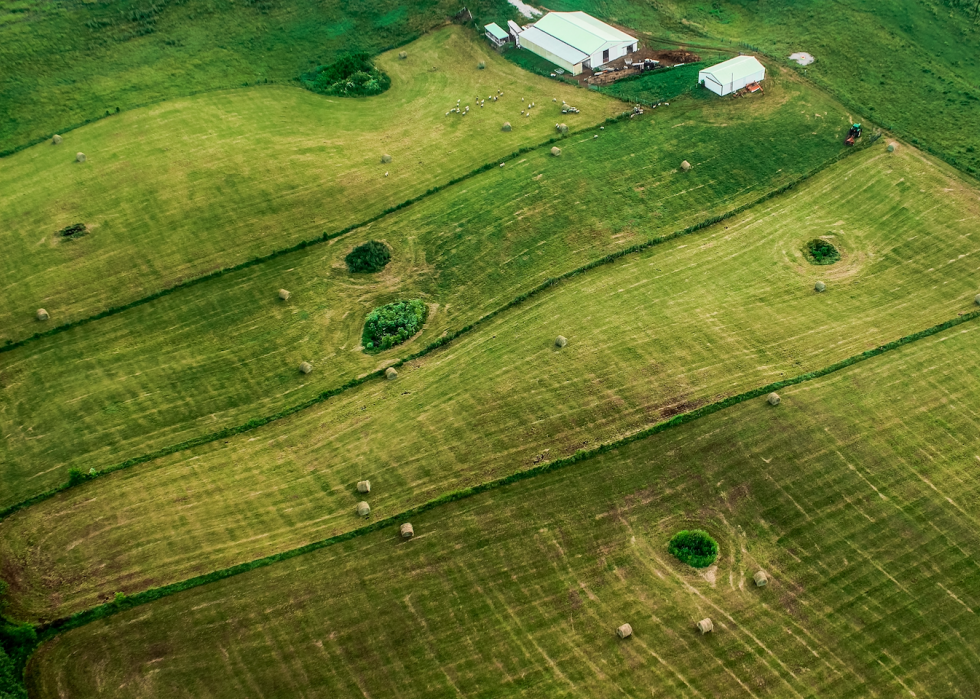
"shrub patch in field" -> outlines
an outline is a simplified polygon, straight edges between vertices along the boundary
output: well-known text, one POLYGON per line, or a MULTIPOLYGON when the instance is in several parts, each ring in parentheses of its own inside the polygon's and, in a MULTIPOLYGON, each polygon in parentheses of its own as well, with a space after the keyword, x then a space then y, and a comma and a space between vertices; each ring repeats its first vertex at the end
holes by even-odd
POLYGON ((399 301, 382 306, 371 312, 366 319, 362 340, 366 351, 376 351, 388 349, 405 341, 416 334, 422 327, 427 317, 428 308, 423 301, 416 299, 408 301, 399 301))
POLYGON ((357 273, 362 272, 371 273, 380 271, 387 265, 391 258, 391 252, 387 245, 379 241, 369 241, 354 248, 344 259, 350 273, 357 273))
POLYGON ((84 223, 74 223, 60 230, 58 235, 69 238, 79 237, 87 232, 87 229, 84 223))
POLYGON ((804 254, 806 258, 811 264, 818 265, 829 265, 839 261, 841 257, 839 252, 834 245, 825 240, 819 238, 811 240, 807 243, 804 249, 804 254))
POLYGON ((668 551, 681 561, 696 568, 705 568, 709 566, 716 560, 719 550, 717 542, 706 532, 702 530, 682 530, 673 536, 669 542, 668 551))
POLYGON ((340 96, 367 96, 380 94, 388 89, 392 83, 390 77, 371 63, 369 55, 365 53, 357 53, 347 55, 328 65, 321 65, 300 77, 300 82, 309 90, 322 94, 340 96))

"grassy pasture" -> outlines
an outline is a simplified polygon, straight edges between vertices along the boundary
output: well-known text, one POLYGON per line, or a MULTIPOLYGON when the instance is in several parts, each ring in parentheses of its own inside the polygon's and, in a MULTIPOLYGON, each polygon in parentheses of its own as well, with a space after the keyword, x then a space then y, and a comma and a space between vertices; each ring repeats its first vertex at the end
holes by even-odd
MULTIPOLYGON (((495 309, 547 279, 613 251, 685 227, 747 203, 800 176, 839 153, 847 115, 829 98, 792 79, 774 82, 763 101, 682 101, 633 121, 564 140, 560 159, 543 149, 442 192, 345 237, 272 260, 175 293, 147 304, 0 354, 0 462, 0 505, 9 505, 66 480, 68 467, 97 468, 292 406, 407 354, 495 309), (412 344, 370 357, 359 351, 363 319, 371 309, 399 298, 422 298, 433 305, 427 327, 412 344), (348 275, 342 259, 358 242, 382 238, 394 249, 394 261, 379 275, 348 275), (314 372, 302 379, 296 370, 302 360, 314 363, 314 372), (685 158, 696 164, 694 171, 681 175, 675 168, 685 158), (294 294, 286 304, 275 293, 284 286, 294 294)), ((97 234, 73 243, 88 244, 97 234)))
POLYGON ((388 516, 457 488, 469 486, 621 437, 680 412, 756 387, 823 367, 970 310, 976 290, 976 191, 965 187, 943 167, 905 147, 890 155, 880 146, 835 165, 798 188, 719 225, 568 280, 443 349, 402 368, 397 382, 375 381, 267 427, 104 477, 13 515, 0 526, 3 577, 11 584, 15 617, 49 619, 91 605, 120 590, 128 592, 190 577, 357 528, 355 481, 371 479, 373 516, 388 516), (844 256, 838 265, 817 268, 803 260, 802 245, 829 231, 844 256), (556 352, 552 342, 559 333, 569 338, 569 346, 556 352), (817 278, 827 281, 829 291, 817 295, 811 288, 817 278))
MULTIPOLYGON (((112 3, 10 0, 0 8, 0 153, 120 109, 126 110, 152 102, 202 91, 267 81, 289 83, 310 68, 352 51, 365 51, 373 55, 416 38, 459 10, 459 3, 436 0, 384 3, 295 0, 285 3, 272 0, 158 0, 150 4, 137 0, 117 0, 112 3)), ((509 6, 502 2, 478 0, 468 5, 475 15, 494 14, 509 6)))
POLYGON ((43 143, 4 159, 0 174, 0 243, 5 253, 0 258, 0 344, 123 304, 187 279, 355 224, 489 162, 554 135, 554 115, 543 108, 557 97, 581 106, 582 114, 566 116, 571 129, 598 122, 624 109, 618 101, 530 75, 505 60, 460 27, 444 27, 405 47, 410 57, 401 61, 393 50, 375 61, 392 77, 392 87, 380 96, 346 99, 319 96, 297 87, 263 86, 197 95, 127 112, 71 132, 60 146, 43 143), (66 225, 84 221, 93 232, 78 240, 64 241, 55 234, 66 225), (522 97, 542 106, 541 113, 522 119, 522 97), (474 101, 501 88, 502 100, 479 109, 474 101), (445 115, 458 101, 473 108, 467 116, 445 115), (32 314, 42 306, 52 315, 47 324, 38 323, 32 314), (87 153, 87 163, 75 163, 76 151, 87 153), (515 125, 510 133, 500 131, 504 120, 515 125), (384 152, 394 157, 390 164, 380 162, 384 152))
POLYGON ((903 0, 823 0, 768 2, 763 6, 753 0, 667 0, 657 3, 655 13, 648 12, 649 7, 620 0, 557 0, 548 6, 553 10, 582 10, 636 28, 654 37, 689 38, 703 44, 721 40, 738 50, 742 41, 788 63, 790 53, 807 50, 817 60, 805 69, 807 78, 832 89, 850 107, 909 138, 916 139, 975 175, 980 174, 980 136, 975 126, 980 100, 980 24, 975 13, 976 2, 965 0, 907 2, 903 0))
POLYGON ((760 399, 550 474, 444 506, 414 519, 416 539, 402 543, 393 528, 151 603, 63 634, 39 648, 27 671, 32 696, 349 696, 641 696, 711 696, 970 697, 980 682, 977 518, 980 490, 973 475, 980 424, 975 406, 980 398, 980 326, 971 324, 786 391, 778 409, 760 399), (675 562, 665 549, 673 532, 691 526, 705 527, 721 544, 718 565, 702 574, 675 562), (706 615, 714 621, 714 633, 700 637, 693 624, 706 615), (772 582, 759 590, 750 578, 759 568, 768 571, 772 582), (634 627, 634 638, 620 642, 614 629, 626 621, 634 627))

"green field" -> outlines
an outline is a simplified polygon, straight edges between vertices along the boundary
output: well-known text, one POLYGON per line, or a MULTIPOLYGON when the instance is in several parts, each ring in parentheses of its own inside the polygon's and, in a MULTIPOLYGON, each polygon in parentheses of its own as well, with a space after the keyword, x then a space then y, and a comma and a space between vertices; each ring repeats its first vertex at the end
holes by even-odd
POLYGON ((498 317, 444 349, 402 367, 398 382, 375 380, 270 426, 106 476, 15 514, 0 525, 0 556, 12 591, 11 612, 22 618, 49 620, 105 600, 117 591, 133 592, 297 547, 356 527, 354 482, 367 477, 378 486, 370 501, 376 516, 389 516, 453 490, 486 481, 628 435, 668 417, 750 389, 821 368, 957 316, 974 308, 977 195, 946 169, 906 147, 890 154, 880 145, 836 164, 797 188, 724 223, 579 275, 498 317), (830 234, 843 253, 840 264, 818 268, 804 261, 802 247, 815 236, 830 234), (569 338, 569 346, 557 353, 552 342, 559 333, 569 338), (820 296, 811 289, 818 278, 830 287, 820 296))
POLYGON ((487 21, 529 23, 506 0, 479 0, 468 23, 450 20, 463 5, 281 0, 9 0, 0 18, 0 699, 88 697, 543 697, 962 698, 980 697, 980 275, 980 135, 980 15, 976 0, 749 2, 745 0, 559 0, 547 10, 583 10, 635 33, 645 48, 685 48, 703 62, 585 90, 526 50, 494 51, 482 34, 487 21), (698 68, 742 51, 757 54, 767 67, 764 93, 722 99, 695 85, 698 68), (375 308, 411 300, 412 336, 382 352, 364 321, 375 308), (667 543, 681 530, 703 530, 719 544, 719 557, 698 570, 671 555, 667 543), (341 92, 373 79, 391 87, 374 97, 338 98, 302 88, 314 67, 341 92), (383 241, 387 265, 376 273, 350 273, 344 258, 366 241, 383 241), (865 132, 853 149, 842 142, 854 120, 865 132), (817 58, 804 69, 787 58, 800 50, 817 58), (88 228, 74 239, 58 233, 76 222, 88 228), (630 117, 632 105, 671 102, 630 117), (715 630, 702 636, 695 623, 708 616, 715 630))
POLYGON ((972 474, 980 432, 975 406, 980 396, 978 326, 972 324, 783 392, 783 403, 774 409, 759 399, 572 467, 446 506, 413 519, 416 539, 401 543, 394 528, 174 596, 68 632, 39 649, 28 672, 33 697, 87 696, 98 686, 100 696, 501 696, 636 696, 700 696, 967 697, 980 682, 975 639, 980 630, 976 529, 978 488, 972 474), (669 558, 665 544, 674 530, 704 526, 721 542, 718 565, 701 574, 669 558), (624 621, 633 625, 634 638, 620 642, 613 631, 624 621), (767 588, 755 588, 750 577, 761 568, 772 577, 767 588), (708 616, 715 632, 702 638, 693 625, 708 616))
POLYGON ((453 27, 433 32, 411 45, 405 61, 391 51, 376 60, 392 76, 392 87, 382 95, 366 98, 323 97, 297 87, 263 86, 205 94, 126 112, 67 134, 62 145, 40 144, 3 160, 0 176, 0 239, 5 253, 0 259, 0 344, 121 305, 191 278, 360 223, 454 178, 555 135, 556 98, 576 103, 582 113, 565 116, 571 130, 598 123, 624 109, 622 103, 527 74, 472 39, 465 30, 453 27), (78 240, 61 240, 56 232, 75 222, 85 222, 92 232, 78 240), (523 98, 541 104, 541 113, 522 119, 523 98), (474 101, 500 90, 505 94, 498 102, 479 108, 474 101), (446 115, 458 100, 472 107, 470 115, 446 115), (52 318, 44 324, 37 322, 33 312, 43 306, 52 318), (85 152, 88 162, 75 163, 75 152, 85 152), (513 132, 500 131, 505 120, 514 123, 513 132), (394 158, 390 164, 380 162, 385 152, 394 158))
MULTIPOLYGON (((564 139, 560 159, 544 148, 443 191, 349 235, 190 287, 152 302, 0 354, 0 380, 6 399, 0 407, 1 505, 7 506, 65 481, 70 466, 101 469, 125 459, 282 410, 418 350, 447 332, 463 327, 544 281, 606 254, 697 223, 757 199, 840 154, 846 116, 834 102, 790 77, 774 82, 763 101, 681 101, 657 113, 564 139), (400 298, 422 297, 433 306, 427 327, 414 342, 371 357, 359 351, 363 319, 372 308, 400 298), (392 263, 379 275, 349 275, 342 259, 355 244, 374 238, 384 239, 395 251, 392 263), (301 361, 313 362, 315 372, 304 378, 296 371, 301 361), (677 165, 685 158, 697 165, 691 173, 678 173, 677 165), (293 295, 283 304, 275 293, 285 286, 293 295)), ((66 245, 94 243, 96 234, 66 245)))

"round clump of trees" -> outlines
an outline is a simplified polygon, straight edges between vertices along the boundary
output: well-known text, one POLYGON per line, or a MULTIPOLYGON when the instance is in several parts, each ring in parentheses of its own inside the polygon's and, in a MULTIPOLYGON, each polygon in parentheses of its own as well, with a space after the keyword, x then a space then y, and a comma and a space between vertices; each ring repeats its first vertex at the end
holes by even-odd
POLYGON ((702 530, 683 530, 676 533, 671 539, 668 546, 668 551, 681 561, 695 568, 705 568, 711 565, 717 558, 719 551, 718 543, 706 532, 702 530))
POLYGON ((812 240, 807 243, 804 249, 804 253, 807 259, 811 264, 820 265, 827 265, 835 263, 841 259, 840 253, 834 245, 823 239, 818 238, 812 240))
POLYGON ((388 349, 405 341, 421 330, 427 317, 428 307, 421 299, 399 301, 376 308, 367 316, 362 338, 362 343, 366 352, 374 352, 388 349))
POLYGON ((380 271, 391 261, 391 252, 387 245, 379 241, 373 240, 355 247, 345 258, 345 262, 349 271, 353 273, 372 273, 380 271))

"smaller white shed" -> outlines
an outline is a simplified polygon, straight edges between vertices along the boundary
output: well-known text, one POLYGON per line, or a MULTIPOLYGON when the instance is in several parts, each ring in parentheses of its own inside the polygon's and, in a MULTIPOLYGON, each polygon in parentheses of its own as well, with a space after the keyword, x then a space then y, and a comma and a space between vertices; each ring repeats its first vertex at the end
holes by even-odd
POLYGON ((491 23, 485 26, 485 35, 495 47, 499 48, 508 43, 509 39, 508 33, 495 23, 491 23))
POLYGON ((765 77, 765 68, 754 56, 739 56, 699 71, 698 81, 708 89, 719 95, 726 95, 742 88, 749 84, 762 81, 765 77))

